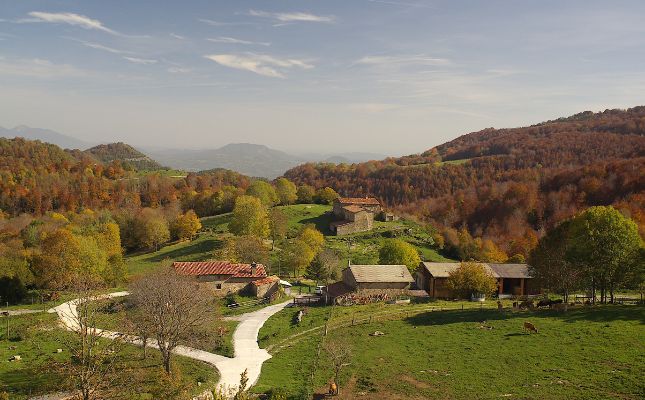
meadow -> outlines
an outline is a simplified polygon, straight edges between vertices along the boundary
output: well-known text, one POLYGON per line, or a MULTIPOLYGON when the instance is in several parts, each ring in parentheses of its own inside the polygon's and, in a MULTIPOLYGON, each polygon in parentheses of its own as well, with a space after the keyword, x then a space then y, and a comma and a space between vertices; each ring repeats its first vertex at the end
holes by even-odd
MULTIPOLYGON (((352 355, 350 363, 341 374, 342 399, 364 398, 371 393, 378 393, 379 398, 410 399, 483 399, 506 398, 533 399, 641 399, 645 390, 645 313, 644 306, 600 306, 575 308, 566 313, 550 311, 499 312, 492 308, 411 313, 398 319, 383 319, 375 318, 373 322, 331 329, 325 338, 321 329, 311 331, 314 326, 323 325, 329 310, 321 308, 306 317, 302 328, 295 328, 289 322, 293 310, 286 310, 270 319, 260 333, 260 344, 269 345, 291 336, 298 330, 312 332, 297 337, 292 344, 273 349, 273 357, 264 365, 260 380, 254 390, 260 392, 271 387, 285 387, 293 398, 299 398, 303 387, 312 392, 323 393, 332 374, 332 368, 324 350, 316 357, 321 341, 335 342, 351 349, 352 355), (522 330, 524 321, 532 321, 540 332, 528 334, 522 330), (383 336, 369 336, 376 331, 384 332, 383 336), (315 372, 312 380, 309 373, 313 368, 315 372)), ((351 313, 352 307, 345 307, 338 317, 351 313)), ((353 309, 366 316, 370 310, 353 309)))

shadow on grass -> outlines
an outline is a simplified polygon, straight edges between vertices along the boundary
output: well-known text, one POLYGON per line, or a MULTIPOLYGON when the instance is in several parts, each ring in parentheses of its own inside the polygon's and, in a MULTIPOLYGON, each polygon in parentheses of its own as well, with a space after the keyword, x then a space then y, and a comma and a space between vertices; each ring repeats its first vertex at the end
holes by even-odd
POLYGON ((539 318, 557 318, 563 321, 572 323, 581 321, 602 322, 625 321, 640 321, 641 324, 645 324, 645 306, 599 306, 571 309, 566 312, 560 312, 553 310, 541 310, 512 312, 507 310, 503 312, 495 310, 453 310, 428 312, 409 317, 405 320, 414 326, 425 325, 444 325, 456 323, 516 319, 539 318))
POLYGON ((301 220, 300 222, 303 224, 311 224, 315 225, 316 229, 325 235, 328 236, 333 234, 329 228, 329 226, 332 221, 332 212, 325 212, 325 213, 315 217, 307 218, 301 220))
POLYGON ((203 258, 204 254, 219 248, 223 245, 223 241, 215 238, 210 238, 203 240, 194 242, 187 246, 181 247, 167 252, 163 252, 147 258, 147 261, 154 262, 159 262, 168 259, 180 259, 188 261, 203 258))

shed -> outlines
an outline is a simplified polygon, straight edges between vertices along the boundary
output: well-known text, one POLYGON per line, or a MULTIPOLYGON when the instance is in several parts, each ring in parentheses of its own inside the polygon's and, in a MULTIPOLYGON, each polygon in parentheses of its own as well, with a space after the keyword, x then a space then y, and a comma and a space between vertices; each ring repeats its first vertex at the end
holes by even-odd
MULTIPOLYGON (((498 280, 498 295, 520 295, 535 294, 539 293, 539 289, 532 284, 533 278, 530 276, 527 264, 501 264, 479 263, 493 276, 498 280)), ((422 262, 417 271, 416 278, 416 282, 418 287, 427 291, 431 297, 440 298, 448 298, 453 297, 451 290, 447 287, 446 282, 451 272, 457 269, 462 264, 455 262, 444 263, 426 262, 422 262)))
POLYGON ((343 282, 348 286, 355 290, 362 289, 408 289, 414 280, 406 265, 351 265, 343 271, 343 282))

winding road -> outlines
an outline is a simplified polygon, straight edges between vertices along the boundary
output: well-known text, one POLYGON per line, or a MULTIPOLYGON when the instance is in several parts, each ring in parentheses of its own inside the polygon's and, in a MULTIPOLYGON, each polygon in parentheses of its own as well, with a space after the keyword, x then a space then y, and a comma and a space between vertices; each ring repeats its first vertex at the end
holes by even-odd
MULTIPOLYGON (((176 354, 204 362, 214 367, 219 371, 220 377, 217 386, 225 390, 238 388, 241 373, 247 370, 250 385, 255 384, 260 376, 262 364, 272 356, 267 351, 259 348, 257 341, 259 330, 270 317, 285 308, 292 301, 288 301, 283 303, 272 305, 253 312, 240 315, 234 318, 240 322, 233 335, 234 357, 230 358, 201 350, 185 346, 178 346, 172 351, 176 354)), ((78 329, 77 314, 76 307, 79 303, 80 299, 74 299, 47 311, 51 313, 56 313, 67 329, 73 331, 78 329)), ((118 332, 99 330, 104 337, 112 339, 121 338, 130 343, 141 346, 142 342, 140 338, 118 332)), ((93 300, 98 300, 117 297, 127 296, 129 292, 117 292, 94 297, 93 300)), ((158 348, 156 340, 148 340, 148 346, 158 348)))

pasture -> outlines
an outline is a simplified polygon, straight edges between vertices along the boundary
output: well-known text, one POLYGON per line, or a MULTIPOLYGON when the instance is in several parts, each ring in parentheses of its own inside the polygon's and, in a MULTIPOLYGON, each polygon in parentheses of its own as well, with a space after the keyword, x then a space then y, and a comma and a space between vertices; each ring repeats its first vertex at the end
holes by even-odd
MULTIPOLYGON (((379 398, 408 399, 609 399, 641 399, 645 389, 645 306, 600 306, 573 309, 564 314, 546 310, 502 313, 492 309, 421 312, 394 320, 384 320, 331 330, 324 340, 340 343, 353 351, 350 363, 341 373, 341 394, 343 399, 366 398, 377 393, 379 398), (540 332, 529 334, 522 329, 524 321, 531 321, 540 332), (376 337, 368 335, 378 330, 386 334, 376 337)), ((274 350, 273 358, 265 364, 256 391, 260 392, 272 387, 286 387, 292 396, 298 395, 303 387, 311 391, 322 393, 333 371, 323 350, 312 380, 308 374, 314 366, 318 346, 323 338, 320 329, 294 339, 292 344, 274 350)), ((279 342, 281 337, 288 337, 298 330, 307 330, 324 323, 324 308, 311 313, 310 323, 305 316, 302 329, 289 324, 288 310, 271 318, 260 332, 260 342, 266 345, 279 342)), ((337 314, 340 319, 350 312, 337 314)), ((337 308, 348 310, 354 307, 337 308)))
MULTIPOLYGON (((70 359, 70 353, 65 344, 71 333, 58 328, 58 320, 55 314, 41 313, 16 316, 10 317, 10 335, 7 341, 4 329, 0 333, 0 393, 6 391, 12 400, 22 400, 41 394, 69 390, 71 383, 68 378, 66 366, 70 359), (21 355, 21 361, 8 361, 15 355, 21 355), (62 353, 56 352, 59 348, 63 349, 62 353)), ((141 359, 142 350, 136 346, 125 345, 117 360, 119 374, 114 385, 113 399, 140 399, 167 398, 199 393, 204 390, 198 386, 197 381, 213 386, 218 379, 217 372, 205 364, 183 357, 178 356, 173 359, 174 373, 172 378, 166 377, 162 367, 159 352, 151 350, 146 360, 141 359)), ((4 328, 5 318, 0 318, 0 323, 4 328)))

